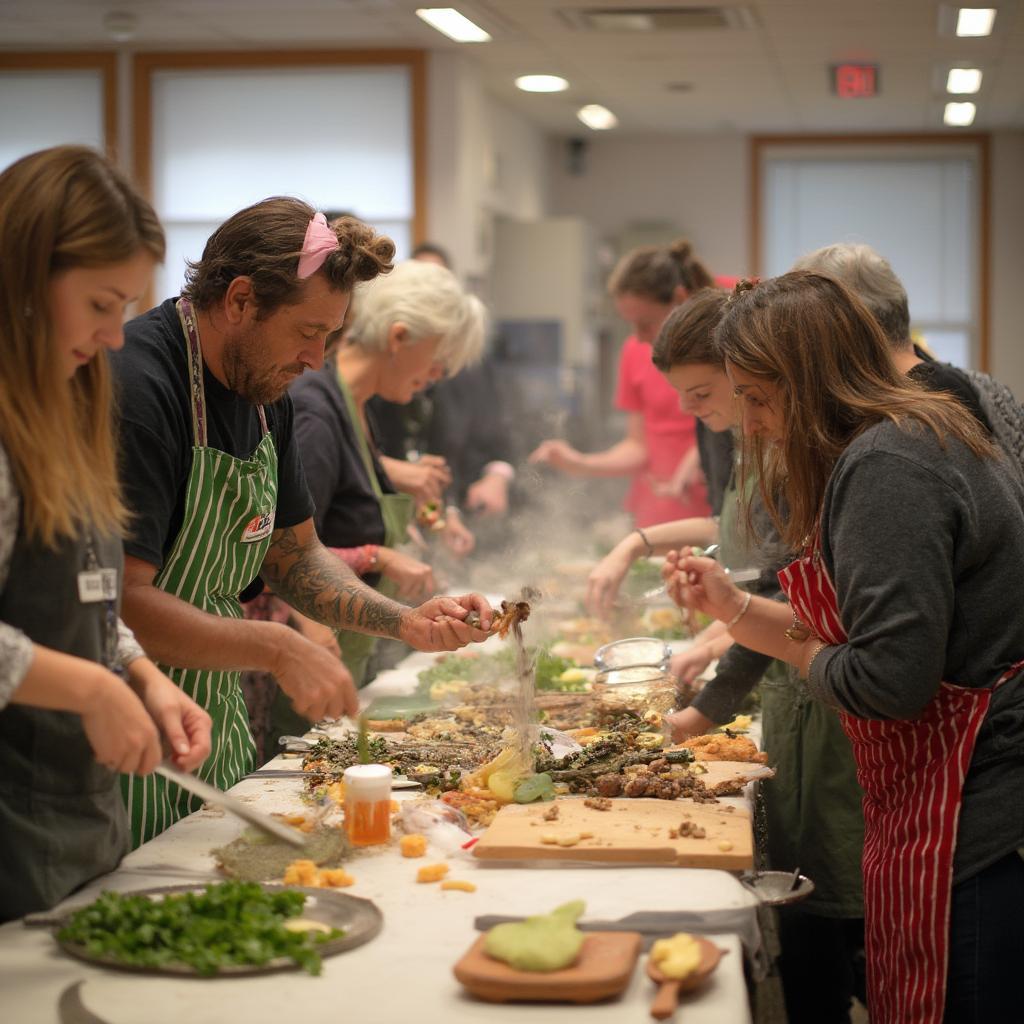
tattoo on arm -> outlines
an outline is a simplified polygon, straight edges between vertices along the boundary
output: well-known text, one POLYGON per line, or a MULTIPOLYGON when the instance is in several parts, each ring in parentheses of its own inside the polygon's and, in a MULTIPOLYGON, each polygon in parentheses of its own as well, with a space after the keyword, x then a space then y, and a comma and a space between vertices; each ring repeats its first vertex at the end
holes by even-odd
POLYGON ((328 551, 314 534, 307 540, 300 537, 295 529, 290 527, 277 531, 262 565, 261 574, 277 594, 306 616, 337 629, 349 629, 375 635, 398 638, 402 616, 408 608, 383 596, 360 581, 347 565, 328 551))

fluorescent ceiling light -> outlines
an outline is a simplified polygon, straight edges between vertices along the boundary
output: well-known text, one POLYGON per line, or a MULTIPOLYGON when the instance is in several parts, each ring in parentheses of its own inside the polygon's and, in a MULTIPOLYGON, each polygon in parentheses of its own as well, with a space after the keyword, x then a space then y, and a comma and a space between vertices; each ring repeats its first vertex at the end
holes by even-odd
POLYGON ((986 36, 991 33, 996 12, 995 8, 959 8, 956 29, 956 35, 962 37, 986 36))
POLYGON ((424 8, 416 10, 417 16, 448 37, 459 42, 483 42, 491 40, 491 36, 485 31, 463 15, 454 8, 424 8))
POLYGON ((946 125, 962 127, 969 126, 973 123, 976 112, 976 105, 971 102, 948 102, 945 106, 943 120, 946 125))
POLYGON ((982 81, 982 70, 975 68, 951 68, 948 73, 946 88, 948 93, 957 94, 973 94, 979 92, 982 81))
POLYGON ((560 92, 566 90, 569 86, 568 81, 561 77, 553 75, 535 74, 522 76, 515 79, 515 84, 519 89, 529 92, 560 92))
POLYGON ((610 110, 599 104, 589 104, 580 108, 577 112, 578 119, 588 127, 594 130, 605 130, 617 127, 618 119, 610 110))

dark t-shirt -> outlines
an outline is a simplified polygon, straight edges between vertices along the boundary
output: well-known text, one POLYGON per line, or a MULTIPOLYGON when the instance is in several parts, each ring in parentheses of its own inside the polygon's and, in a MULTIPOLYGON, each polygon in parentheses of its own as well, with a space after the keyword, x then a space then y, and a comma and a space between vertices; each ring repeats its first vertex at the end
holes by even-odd
POLYGON ((923 361, 911 368, 907 375, 930 391, 948 393, 961 402, 975 417, 987 432, 991 433, 992 427, 981 405, 979 397, 966 372, 951 364, 937 361, 915 345, 915 352, 923 361))
MULTIPOLYGON (((314 519, 320 539, 329 547, 351 547, 367 544, 382 544, 386 535, 379 505, 362 458, 358 439, 337 380, 335 364, 328 361, 320 372, 306 375, 296 382, 290 390, 295 412, 295 436, 315 507, 314 519)), ((394 493, 394 487, 373 454, 377 478, 384 493, 394 493)))
MULTIPOLYGON (((120 459, 120 472, 125 498, 133 516, 124 546, 127 554, 161 568, 183 524, 186 487, 192 463, 194 441, 186 343, 173 298, 125 324, 125 346, 111 356, 118 398, 120 459)), ((220 383, 204 364, 208 446, 244 460, 250 457, 262 439, 262 431, 256 407, 220 383)), ((278 494, 275 529, 297 525, 313 516, 313 506, 294 441, 292 400, 287 396, 264 409, 278 454, 278 494)))

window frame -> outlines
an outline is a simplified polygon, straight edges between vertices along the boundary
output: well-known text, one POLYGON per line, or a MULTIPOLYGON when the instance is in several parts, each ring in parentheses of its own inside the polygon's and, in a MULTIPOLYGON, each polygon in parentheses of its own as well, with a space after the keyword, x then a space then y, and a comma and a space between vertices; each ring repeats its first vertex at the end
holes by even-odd
POLYGON ((827 155, 866 149, 876 150, 891 147, 894 152, 912 149, 926 156, 929 149, 944 155, 954 148, 970 151, 975 159, 978 171, 976 308, 977 312, 977 364, 980 370, 987 373, 990 367, 991 217, 991 136, 987 133, 936 133, 873 134, 869 133, 846 135, 818 134, 799 134, 755 135, 750 138, 750 222, 749 226, 750 264, 753 276, 760 276, 764 263, 764 194, 765 164, 770 152, 791 149, 795 151, 815 149, 827 155))
POLYGON ((104 51, 66 52, 37 51, 33 52, 0 52, 0 71, 37 71, 90 70, 98 71, 101 75, 103 103, 102 116, 105 152, 111 162, 117 162, 118 152, 118 84, 117 53, 104 51))

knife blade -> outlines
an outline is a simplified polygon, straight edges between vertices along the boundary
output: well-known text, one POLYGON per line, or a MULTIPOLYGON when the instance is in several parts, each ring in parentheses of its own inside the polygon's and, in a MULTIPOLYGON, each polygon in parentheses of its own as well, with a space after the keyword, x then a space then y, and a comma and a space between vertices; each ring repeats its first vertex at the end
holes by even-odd
POLYGON ((243 802, 206 783, 189 773, 182 771, 165 761, 156 766, 155 772, 165 778, 209 803, 219 806, 273 837, 299 848, 305 847, 305 838, 295 830, 263 813, 253 809, 243 802))

